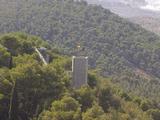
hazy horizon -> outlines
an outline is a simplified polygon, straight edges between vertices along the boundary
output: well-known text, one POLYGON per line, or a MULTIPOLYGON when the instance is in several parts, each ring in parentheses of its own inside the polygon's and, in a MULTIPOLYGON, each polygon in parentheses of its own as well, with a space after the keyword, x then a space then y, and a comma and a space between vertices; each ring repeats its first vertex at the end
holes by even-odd
MULTIPOLYGON (((97 0, 100 2, 118 2, 126 4, 133 6, 139 7, 139 8, 153 11, 160 11, 160 0, 97 0)), ((96 1, 94 0, 89 0, 92 1, 96 1)))

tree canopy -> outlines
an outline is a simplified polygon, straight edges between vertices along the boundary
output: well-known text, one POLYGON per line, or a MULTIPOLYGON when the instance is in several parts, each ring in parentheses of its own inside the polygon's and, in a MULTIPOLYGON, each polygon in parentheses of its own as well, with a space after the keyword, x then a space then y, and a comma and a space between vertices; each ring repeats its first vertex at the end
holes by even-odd
MULTIPOLYGON (((137 95, 141 94, 142 96, 151 98, 156 97, 157 102, 160 97, 159 92, 160 64, 159 60, 160 56, 160 37, 152 33, 145 30, 139 26, 119 17, 108 10, 103 8, 100 6, 89 5, 83 0, 16 0, 0 0, 0 17, 1 15, 0 24, 0 34, 4 33, 16 31, 22 31, 33 35, 37 35, 47 41, 50 45, 62 50, 63 54, 74 55, 78 54, 82 55, 89 56, 89 64, 90 68, 95 68, 99 70, 101 75, 106 76, 116 76, 122 80, 116 79, 117 84, 122 86, 127 92, 130 91, 134 92, 137 95), (78 43, 81 47, 78 53, 76 47, 78 43), (124 78, 131 73, 134 75, 129 75, 128 80, 121 79, 124 78), (126 81, 125 84, 121 81, 126 81), (148 79, 152 81, 153 82, 149 82, 148 79)), ((32 53, 31 45, 29 38, 23 45, 19 44, 20 47, 12 46, 9 50, 15 48, 12 52, 12 54, 16 54, 18 50, 19 51, 23 52, 23 47, 28 48, 26 52, 32 53)), ((12 37, 16 43, 16 37, 12 37)), ((23 40, 24 36, 20 38, 23 40)), ((36 44, 40 43, 41 42, 36 42, 36 44)))

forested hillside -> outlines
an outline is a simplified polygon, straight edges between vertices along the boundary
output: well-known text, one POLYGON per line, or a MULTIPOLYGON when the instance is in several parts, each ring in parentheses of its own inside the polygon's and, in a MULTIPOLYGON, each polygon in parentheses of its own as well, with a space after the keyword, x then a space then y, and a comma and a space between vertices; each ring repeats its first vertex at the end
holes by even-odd
MULTIPOLYGON (((95 6, 89 5, 85 2, 81 0, 0 0, 0 32, 1 34, 14 31, 22 31, 33 35, 37 35, 49 42, 51 46, 52 45, 62 50, 64 54, 72 55, 77 54, 76 47, 79 43, 82 47, 79 54, 84 55, 88 55, 89 57, 90 68, 96 68, 98 72, 101 75, 113 78, 113 82, 122 86, 128 92, 134 92, 135 94, 143 96, 155 101, 155 103, 160 101, 160 56, 160 37, 152 33, 145 30, 139 26, 131 23, 121 18, 100 6, 95 6)), ((6 52, 3 58, 8 57, 10 53, 6 52)), ((2 46, 0 49, 5 50, 2 46)))
POLYGON ((152 104, 146 99, 129 95, 106 79, 96 76, 93 72, 89 72, 88 82, 89 86, 84 86, 79 89, 73 89, 70 84, 71 84, 71 79, 69 75, 68 77, 67 71, 69 71, 71 67, 71 59, 67 56, 63 56, 58 54, 57 50, 53 50, 51 46, 44 42, 39 38, 34 36, 30 36, 22 33, 11 33, 0 36, 0 43, 1 47, 0 52, 0 107, 0 119, 5 120, 72 120, 112 120, 116 119, 125 120, 130 120, 134 119, 143 120, 158 120, 160 112, 157 108, 158 108, 158 104, 152 104), (47 47, 47 52, 51 57, 49 65, 44 65, 40 59, 38 55, 34 50, 34 47, 47 47), (12 62, 5 63, 9 58, 12 62), (12 60, 10 59, 12 54, 12 60))
POLYGON ((138 24, 147 30, 148 30, 157 34, 160 35, 160 23, 159 25, 160 17, 160 10, 158 10, 158 6, 157 2, 160 2, 157 0, 152 0, 152 2, 149 0, 115 0, 85 0, 90 4, 102 5, 105 8, 110 10, 114 13, 117 14, 122 17, 127 19, 132 22, 138 24), (147 6, 151 6, 153 7, 152 9, 148 8, 147 7, 147 6))
POLYGON ((130 18, 131 21, 136 23, 139 24, 146 29, 155 33, 159 35, 160 35, 160 17, 156 18, 152 17, 136 17, 134 18, 130 18))

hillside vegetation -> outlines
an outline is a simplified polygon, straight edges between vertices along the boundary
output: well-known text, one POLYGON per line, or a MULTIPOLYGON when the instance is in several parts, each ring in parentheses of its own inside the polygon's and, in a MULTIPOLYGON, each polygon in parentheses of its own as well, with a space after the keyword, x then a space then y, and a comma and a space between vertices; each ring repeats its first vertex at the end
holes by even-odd
MULTIPOLYGON (((160 23, 159 25, 160 19, 160 11, 154 11, 147 9, 142 9, 141 7, 146 5, 146 1, 144 0, 137 0, 129 1, 131 0, 126 1, 122 0, 85 0, 90 4, 102 5, 105 8, 110 10, 114 13, 119 15, 120 16, 124 18, 126 18, 130 21, 134 23, 138 24, 147 30, 148 30, 157 34, 160 35, 160 23)), ((156 0, 155 2, 157 2, 156 0)), ((153 2, 152 3, 153 5, 153 2)))
MULTIPOLYGON (((134 94, 149 98, 155 102, 155 103, 160 101, 160 56, 160 37, 152 33, 145 30, 139 26, 131 23, 121 18, 100 6, 95 6, 89 5, 85 2, 81 0, 0 0, 0 30, 1 34, 14 31, 22 31, 33 35, 37 35, 46 40, 51 45, 56 47, 62 50, 64 54, 73 55, 77 54, 84 55, 89 55, 89 60, 90 68, 96 68, 98 73, 101 75, 113 78, 113 82, 117 84, 122 86, 128 92, 134 92, 134 94), (77 44, 80 44, 82 47, 78 54, 76 48, 77 44)), ((8 56, 11 53, 5 53, 4 58, 8 56)), ((3 51, 6 49, 2 47, 3 51)))
POLYGON ((131 68, 137 68, 142 69, 147 72, 156 76, 156 77, 160 77, 160 65, 159 61, 160 55, 159 56, 160 46, 160 38, 154 34, 146 31, 140 27, 124 20, 113 14, 109 11, 99 6, 90 6, 85 2, 73 2, 73 0, 33 0, 24 0, 20 1, 16 0, 6 0, 6 2, 2 0, 1 7, 1 11, 0 16, 4 19, 0 19, 0 23, 1 33, 5 32, 16 31, 24 31, 28 33, 38 35, 47 40, 63 48, 70 53, 75 51, 75 47, 79 42, 84 48, 83 54, 89 55, 91 60, 91 66, 97 65, 103 69, 105 75, 110 75, 114 73, 120 72, 126 69, 131 68), (9 7, 5 7, 8 5, 9 7))
POLYGON ((148 17, 136 17, 134 18, 130 18, 130 20, 140 25, 146 29, 159 35, 160 35, 160 18, 148 17))
POLYGON ((2 49, 0 51, 1 58, 5 57, 9 59, 12 53, 12 67, 9 62, 8 64, 5 63, 6 59, 1 59, 0 66, 1 64, 0 71, 0 118, 4 120, 69 120, 115 120, 113 119, 128 120, 136 119, 141 120, 158 120, 160 111, 157 109, 155 104, 149 103, 147 99, 143 99, 139 97, 130 96, 122 90, 116 86, 110 83, 110 81, 100 77, 96 76, 93 72, 89 72, 88 82, 89 86, 84 86, 79 89, 73 89, 70 84, 72 79, 67 75, 67 71, 70 70, 70 61, 69 57, 60 55, 47 44, 37 37, 24 34, 20 33, 14 33, 10 34, 7 34, 0 36, 0 42, 2 49), (50 62, 47 66, 43 64, 38 55, 32 48, 37 47, 44 47, 44 45, 47 49, 49 55, 50 54, 51 58, 50 62), (20 47, 22 46, 26 46, 30 44, 30 47, 20 47))

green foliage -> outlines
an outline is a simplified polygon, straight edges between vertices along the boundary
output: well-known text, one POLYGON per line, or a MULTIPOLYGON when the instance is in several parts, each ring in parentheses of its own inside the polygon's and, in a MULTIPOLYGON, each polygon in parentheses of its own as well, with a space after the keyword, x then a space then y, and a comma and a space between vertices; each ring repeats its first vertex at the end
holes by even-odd
MULTIPOLYGON (((65 84, 67 81, 64 71, 60 68, 54 68, 54 66, 53 65, 45 66, 40 66, 38 62, 32 58, 32 60, 30 57, 30 59, 28 62, 20 63, 16 67, 11 70, 11 77, 15 83, 16 84, 15 88, 17 96, 16 101, 21 101, 20 104, 20 108, 15 108, 18 109, 20 111, 24 110, 26 115, 29 116, 36 115, 36 112, 38 112, 49 105, 50 101, 54 99, 57 99, 64 93, 65 89, 65 84)), ((20 57, 24 58, 23 59, 27 57, 19 56, 20 57)), ((22 60, 25 61, 27 60, 22 60)))
POLYGON ((102 107, 105 112, 107 112, 110 107, 114 107, 115 109, 119 109, 121 107, 119 98, 113 95, 113 94, 110 87, 103 87, 105 88, 100 88, 99 93, 99 97, 98 95, 99 99, 99 103, 102 107))
POLYGON ((82 119, 83 120, 107 120, 107 117, 105 113, 101 107, 97 104, 95 104, 91 107, 93 108, 88 109, 84 114, 83 112, 82 119))
POLYGON ((6 49, 2 46, 0 44, 0 67, 7 66, 5 67, 9 67, 10 63, 10 53, 6 50, 8 49, 6 49))
POLYGON ((100 92, 99 95, 100 93, 99 98, 99 102, 101 106, 102 106, 104 111, 107 112, 108 108, 109 110, 110 104, 111 103, 109 103, 112 98, 112 96, 111 89, 109 88, 104 88, 103 90, 102 88, 100 92))
POLYGON ((93 68, 96 65, 101 68, 103 75, 110 75, 121 72, 127 69, 128 70, 135 68, 139 68, 160 78, 159 64, 160 64, 158 60, 159 56, 159 50, 160 38, 156 35, 143 29, 139 26, 131 23, 121 18, 100 6, 96 6, 88 5, 86 2, 82 1, 66 0, 62 1, 54 0, 40 0, 15 0, 21 7, 17 9, 16 4, 12 4, 11 0, 6 0, 6 2, 2 1, 0 2, 1 6, 1 11, 0 15, 3 19, 0 20, 1 33, 5 32, 16 31, 23 31, 31 34, 38 35, 50 43, 56 44, 58 48, 64 48, 64 53, 70 54, 71 53, 75 53, 75 47, 77 42, 81 44, 84 49, 80 51, 82 55, 89 55, 90 60, 90 64, 93 68), (5 7, 11 4, 12 7, 5 7), (13 15, 11 11, 15 11, 13 15), (10 15, 10 18, 6 17, 10 15))
POLYGON ((151 104, 149 101, 145 100, 143 100, 140 105, 140 106, 143 111, 147 111, 149 108, 150 110, 151 104))
POLYGON ((151 109, 148 111, 147 112, 151 114, 153 119, 155 120, 159 120, 160 116, 160 110, 156 109, 151 109))
MULTIPOLYGON (((14 120, 23 119, 28 119, 38 115, 43 109, 48 107, 52 101, 57 99, 61 97, 65 92, 68 86, 69 82, 69 78, 66 73, 64 69, 65 61, 65 57, 59 57, 58 55, 54 55, 54 60, 58 59, 59 63, 58 62, 52 63, 46 66, 43 65, 37 54, 34 50, 34 46, 38 47, 42 45, 48 45, 41 40, 34 36, 29 36, 25 34, 15 33, 3 35, 0 40, 0 41, 6 48, 12 51, 8 51, 9 56, 10 56, 9 52, 13 55, 12 63, 13 65, 11 69, 4 68, 0 68, 0 118, 5 120, 10 119, 16 119, 14 120), (24 47, 26 42, 31 46, 24 47)), ((1 59, 3 64, 7 59, 1 59)), ((6 49, 2 47, 4 52, 6 49)))
POLYGON ((91 88, 87 86, 88 87, 83 86, 85 87, 81 87, 80 89, 74 91, 73 97, 78 101, 79 101, 79 102, 82 106, 82 111, 86 111, 87 109, 91 107, 95 99, 95 94, 93 93, 95 93, 91 88))
MULTIPOLYGON (((0 17, 1 15, 0 23, 1 33, 4 33, 14 31, 22 31, 26 32, 30 34, 37 35, 44 39, 56 48, 60 49, 66 54, 72 55, 77 53, 76 47, 77 43, 81 44, 82 48, 78 54, 83 55, 89 56, 89 64, 91 68, 97 67, 100 71, 101 75, 107 76, 112 75, 118 76, 117 80, 120 85, 127 91, 125 92, 131 91, 135 93, 133 94, 140 95, 146 97, 155 98, 159 102, 160 95, 159 94, 160 86, 159 88, 160 68, 160 64, 159 60, 160 56, 160 37, 154 34, 143 29, 139 26, 129 22, 121 18, 100 6, 95 6, 89 5, 82 0, 79 1, 69 0, 12 0, 0 1, 0 17), (137 69, 145 73, 150 76, 147 79, 151 77, 155 82, 149 82, 143 79, 144 75, 140 74, 140 78, 135 78, 135 73, 137 69), (130 76, 126 79, 121 79, 124 77, 124 73, 129 73, 127 72, 132 72, 134 76, 130 76), (16 7, 17 5, 11 3, 19 3, 17 4, 22 7, 16 7)), ((1 37, 4 39, 12 39, 11 45, 14 41, 18 43, 18 48, 15 46, 10 46, 13 54, 26 52, 32 52, 30 45, 38 46, 42 43, 34 37, 28 37, 19 33, 20 35, 15 36, 11 35, 7 37, 1 37), (25 42, 19 43, 19 41, 23 41, 25 38, 25 42), (21 40, 17 41, 17 36, 21 40), (22 50, 27 47, 26 51, 22 50)))
POLYGON ((139 105, 141 104, 142 100, 142 99, 138 97, 134 97, 136 98, 133 98, 133 101, 139 105))
POLYGON ((123 91, 122 90, 119 94, 121 97, 128 101, 132 100, 131 99, 129 95, 123 91))
POLYGON ((6 68, 0 68, 0 92, 1 96, 0 103, 0 118, 4 118, 2 119, 7 120, 8 118, 8 114, 9 108, 7 104, 9 104, 10 92, 11 89, 13 84, 12 83, 11 79, 10 81, 9 70, 6 68))
POLYGON ((21 33, 11 33, 3 35, 0 38, 0 44, 4 46, 11 54, 11 55, 16 56, 19 54, 25 54, 23 53, 32 54, 34 51, 34 46, 38 47, 44 45, 45 45, 47 44, 40 39, 40 38, 33 36, 28 36, 27 34, 21 33))
POLYGON ((95 74, 91 73, 89 73, 88 76, 88 85, 92 88, 96 87, 97 85, 97 79, 95 74))
POLYGON ((160 88, 159 83, 160 85, 160 80, 156 78, 147 79, 141 76, 137 76, 133 74, 135 73, 127 74, 127 72, 125 72, 121 74, 113 77, 112 82, 117 85, 122 87, 126 93, 130 93, 140 97, 149 99, 151 101, 159 103, 160 101, 160 88))
POLYGON ((51 44, 50 46, 39 38, 34 36, 30 36, 22 33, 13 33, 2 35, 0 39, 0 61, 0 118, 4 120, 8 120, 9 117, 14 120, 24 119, 28 120, 39 116, 39 120, 78 120, 83 117, 87 119, 106 119, 102 114, 107 114, 107 119, 111 120, 117 119, 124 120, 131 120, 135 119, 142 120, 151 120, 150 115, 156 120, 159 116, 159 111, 149 112, 147 116, 144 111, 149 111, 150 108, 158 108, 159 95, 160 61, 159 62, 160 54, 160 38, 154 34, 146 31, 138 26, 128 22, 105 9, 99 6, 87 5, 85 1, 63 0, 4 0, 0 2, 0 17, 1 15, 0 23, 1 33, 5 33, 11 31, 23 31, 31 34, 38 35, 42 38, 47 40, 51 44), (71 55, 75 54, 88 55, 89 59, 90 67, 100 70, 101 75, 113 77, 113 82, 120 85, 125 88, 125 92, 120 92, 119 94, 115 94, 110 81, 106 84, 100 81, 95 84, 97 78, 89 74, 89 86, 76 90, 69 89, 69 78, 65 71, 71 69, 71 61, 65 56, 60 56, 56 50, 55 54, 52 50, 52 45, 57 48, 64 48, 62 53, 71 55), (48 48, 51 59, 49 66, 44 66, 38 57, 33 48, 42 46, 48 48), (151 100, 155 99, 155 104, 146 102, 146 100, 135 100, 140 106, 137 105, 132 102, 132 98, 126 93, 132 91, 134 94, 149 98, 151 100), (8 60, 11 54, 13 57, 13 66, 11 69, 3 68, 4 66, 9 67, 8 60), (81 44, 82 48, 78 54, 75 46, 77 43, 81 44), (63 97, 66 92, 69 92, 73 98, 69 97, 63 97), (99 105, 93 105, 95 100, 99 105), (52 101, 53 104, 50 110, 49 107, 52 101), (95 117, 91 115, 96 112, 95 117), (17 7, 17 4, 22 7, 17 7))
POLYGON ((128 102, 122 101, 121 106, 122 104, 123 111, 123 115, 120 116, 121 119, 121 116, 126 118, 123 120, 130 120, 134 119, 145 120, 152 120, 152 118, 140 109, 139 108, 137 105, 132 103, 133 102, 128 102))
POLYGON ((0 94, 0 100, 3 99, 4 95, 2 94, 0 94))
POLYGON ((49 111, 45 111, 41 113, 39 119, 37 120, 80 120, 81 118, 81 112, 80 105, 74 98, 65 96, 60 100, 58 101, 54 101, 52 104, 52 106, 50 110, 49 111))

